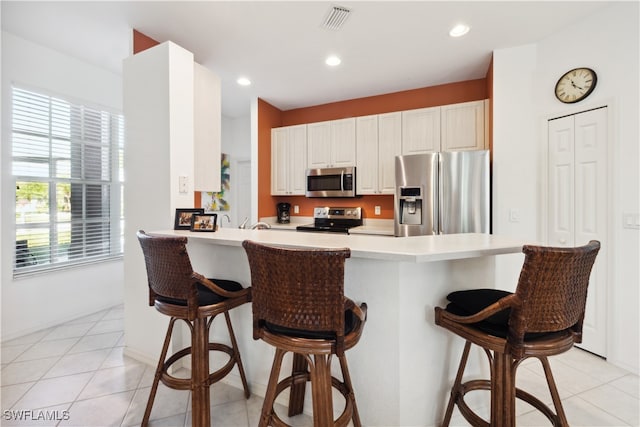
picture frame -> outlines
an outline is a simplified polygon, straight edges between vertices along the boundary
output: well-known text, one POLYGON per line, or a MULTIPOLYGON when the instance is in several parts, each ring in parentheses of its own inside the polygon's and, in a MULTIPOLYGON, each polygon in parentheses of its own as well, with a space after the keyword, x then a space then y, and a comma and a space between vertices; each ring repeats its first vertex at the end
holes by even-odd
POLYGON ((195 214, 204 214, 204 208, 178 208, 175 213, 174 230, 190 230, 192 222, 192 216, 195 214))
POLYGON ((217 213, 194 213, 191 218, 191 222, 190 231, 197 232, 212 232, 216 231, 217 221, 217 213))

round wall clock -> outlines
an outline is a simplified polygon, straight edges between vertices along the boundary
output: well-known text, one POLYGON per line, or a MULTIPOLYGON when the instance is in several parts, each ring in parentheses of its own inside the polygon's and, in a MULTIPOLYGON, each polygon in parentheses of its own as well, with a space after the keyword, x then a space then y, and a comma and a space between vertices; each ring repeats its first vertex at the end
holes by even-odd
POLYGON ((557 99, 564 103, 575 103, 581 101, 591 94, 595 87, 597 82, 597 76, 595 71, 589 68, 581 67, 566 72, 557 82, 555 88, 555 95, 557 99))

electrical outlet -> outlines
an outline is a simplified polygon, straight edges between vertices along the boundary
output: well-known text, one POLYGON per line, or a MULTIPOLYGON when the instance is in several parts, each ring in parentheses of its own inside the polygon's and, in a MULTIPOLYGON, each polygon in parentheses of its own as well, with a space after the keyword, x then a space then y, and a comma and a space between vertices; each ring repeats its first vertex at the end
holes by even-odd
POLYGON ((381 213, 381 207, 379 206, 375 206, 374 210, 374 214, 376 215, 380 215, 381 213))
POLYGON ((294 205, 294 214, 299 214, 299 207, 298 205, 294 205))

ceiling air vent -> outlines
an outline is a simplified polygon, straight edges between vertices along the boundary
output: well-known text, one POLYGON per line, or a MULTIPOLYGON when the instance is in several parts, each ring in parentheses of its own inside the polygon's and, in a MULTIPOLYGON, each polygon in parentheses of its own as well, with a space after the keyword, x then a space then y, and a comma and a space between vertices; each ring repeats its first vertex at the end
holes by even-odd
POLYGON ((337 30, 341 28, 349 16, 351 10, 345 7, 339 6, 332 6, 323 22, 322 27, 326 29, 333 30, 337 30))

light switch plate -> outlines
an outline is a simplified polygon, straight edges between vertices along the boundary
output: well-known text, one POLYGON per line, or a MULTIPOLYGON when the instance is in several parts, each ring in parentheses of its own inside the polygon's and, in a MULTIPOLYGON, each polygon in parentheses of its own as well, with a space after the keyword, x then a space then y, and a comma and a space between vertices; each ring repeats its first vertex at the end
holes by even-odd
POLYGON ((511 208, 509 211, 509 222, 516 223, 520 222, 520 213, 519 209, 515 208, 511 208))
POLYGON ((381 213, 381 207, 379 206, 375 206, 374 210, 374 214, 376 215, 380 215, 381 213))
POLYGON ((630 229, 640 229, 640 214, 632 213, 627 213, 623 215, 623 228, 630 229))
POLYGON ((187 193, 188 191, 188 177, 186 176, 179 176, 179 192, 182 193, 187 193))

